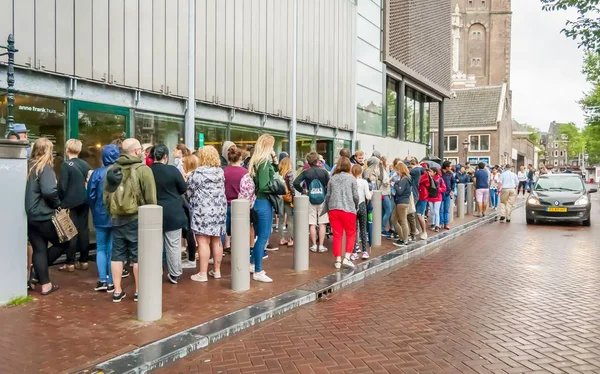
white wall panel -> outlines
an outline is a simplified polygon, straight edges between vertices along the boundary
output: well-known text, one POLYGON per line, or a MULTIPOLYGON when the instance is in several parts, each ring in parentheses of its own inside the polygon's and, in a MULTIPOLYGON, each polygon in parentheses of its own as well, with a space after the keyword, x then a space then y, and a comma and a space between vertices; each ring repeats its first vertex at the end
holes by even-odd
POLYGON ((139 60, 138 64, 139 68, 139 87, 148 90, 153 90, 153 0, 139 0, 139 60))
POLYGON ((239 108, 244 107, 247 102, 244 101, 244 77, 243 72, 245 68, 244 65, 244 37, 245 39, 244 30, 244 4, 245 0, 234 0, 235 15, 234 16, 234 31, 235 35, 234 54, 234 76, 233 80, 234 88, 234 106, 239 108))
POLYGON ((216 98, 216 4, 217 0, 206 0, 206 79, 206 100, 210 102, 214 102, 216 98))
POLYGON ((187 97, 188 93, 188 79, 189 75, 188 68, 188 62, 189 50, 188 46, 189 38, 188 39, 189 16, 188 9, 190 0, 178 0, 178 51, 177 92, 178 95, 187 97))
POLYGON ((138 37, 139 33, 138 28, 139 24, 138 19, 138 5, 137 1, 125 1, 124 6, 125 17, 124 18, 124 70, 125 74, 124 79, 124 85, 138 88, 139 84, 139 64, 138 37))
MULTIPOLYGON (((15 44, 19 52, 15 54, 15 63, 19 65, 31 67, 35 67, 35 51, 34 14, 35 10, 34 5, 34 0, 18 0, 14 2, 14 32, 15 44)), ((3 37, 0 41, 1 45, 5 45, 6 42, 3 37)))
MULTIPOLYGON (((294 21, 293 14, 293 0, 285 0, 286 4, 285 8, 287 8, 287 30, 286 34, 287 51, 286 57, 287 61, 292 61, 293 57, 293 25, 294 21)), ((286 98, 286 115, 290 117, 292 116, 292 109, 293 95, 292 91, 293 87, 293 82, 292 63, 286 63, 286 77, 287 81, 286 98)), ((295 60, 298 61, 297 55, 295 60)))
POLYGON ((92 48, 93 44, 92 31, 92 17, 93 13, 91 0, 81 0, 76 2, 75 3, 75 75, 81 77, 92 78, 92 48))
MULTIPOLYGON (((55 28, 56 30, 55 6, 54 1, 36 1, 35 18, 36 25, 35 30, 36 43, 35 45, 36 49, 35 53, 36 59, 34 68, 51 71, 55 71, 55 28)), ((0 45, 6 45, 4 41, 0 41, 0 45)), ((0 35, 0 37, 4 37, 6 35, 0 35)))
POLYGON ((297 63, 296 95, 296 114, 298 119, 305 120, 304 99, 303 93, 304 91, 304 56, 306 48, 305 43, 305 37, 304 35, 305 29, 304 2, 297 2, 297 36, 296 40, 297 46, 297 55, 296 59, 297 63))
POLYGON ((178 71, 179 67, 178 60, 178 31, 179 27, 178 18, 178 11, 177 1, 169 1, 165 9, 165 91, 166 94, 178 94, 178 71))
POLYGON ((56 72, 69 75, 73 75, 75 73, 74 68, 74 45, 75 41, 74 30, 74 16, 73 18, 74 6, 72 0, 56 0, 56 25, 60 26, 55 28, 56 42, 56 61, 55 68, 56 72))
POLYGON ((236 15, 235 6, 235 0, 230 0, 226 2, 226 7, 225 11, 226 15, 225 26, 225 73, 225 96, 223 100, 227 105, 235 106, 235 100, 234 100, 236 84, 234 71, 235 59, 236 36, 235 31, 235 19, 236 15))
POLYGON ((206 14, 207 0, 196 0, 196 32, 195 37, 196 47, 195 45, 196 53, 196 99, 205 101, 207 100, 206 89, 206 60, 207 56, 206 49, 206 14))
POLYGON ((259 81, 261 60, 260 49, 261 44, 259 39, 260 35, 260 0, 246 0, 251 2, 252 6, 251 13, 251 20, 252 24, 251 35, 252 35, 251 42, 251 98, 250 102, 252 110, 258 110, 259 107, 260 85, 259 81))
POLYGON ((92 26, 92 78, 99 81, 108 81, 109 59, 108 53, 109 49, 109 17, 108 0, 94 0, 92 4, 92 15, 93 19, 92 26))
POLYGON ((215 32, 213 38, 215 45, 215 52, 214 56, 215 60, 215 100, 220 103, 225 102, 225 90, 226 82, 225 78, 226 58, 226 47, 227 41, 226 28, 226 24, 228 20, 228 16, 226 13, 226 1, 216 1, 215 14, 214 18, 215 20, 215 32))
POLYGON ((166 11, 165 0, 153 0, 152 19, 152 86, 153 91, 166 93, 166 71, 165 73, 166 65, 166 20, 165 22, 166 11))
POLYGON ((272 0, 266 1, 266 60, 266 96, 265 109, 267 113, 276 113, 274 109, 274 77, 275 79, 274 70, 274 58, 275 54, 274 47, 275 34, 274 25, 274 4, 272 0))
MULTIPOLYGON (((13 33, 13 16, 12 18, 13 10, 13 0, 0 0, 0 9, 2 9, 4 14, 6 15, 0 24, 0 45, 6 46, 6 42, 9 34, 13 33)), ((4 62, 7 61, 7 56, 0 56, 0 62, 4 62)))
POLYGON ((285 19, 282 19, 281 8, 282 10, 282 4, 286 1, 277 1, 273 3, 273 24, 271 32, 273 35, 273 45, 272 78, 273 76, 272 87, 273 111, 276 113, 283 109, 281 104, 284 98, 282 95, 285 83, 281 78, 281 73, 285 66, 285 62, 282 61, 282 56, 287 45, 282 43, 285 37, 282 25, 285 23, 285 19))
POLYGON ((258 98, 258 106, 255 110, 262 112, 266 112, 266 86, 267 62, 266 64, 267 57, 267 9, 266 4, 267 0, 259 0, 259 43, 259 48, 258 81, 258 92, 257 90, 258 98))
POLYGON ((125 73, 125 52, 124 48, 125 38, 125 0, 111 0, 109 4, 109 52, 109 82, 112 83, 122 85, 125 83, 124 77, 125 73))
POLYGON ((243 4, 243 20, 239 21, 243 23, 243 73, 242 71, 243 85, 243 108, 250 108, 252 100, 252 74, 253 76, 252 64, 252 0, 242 0, 243 4))

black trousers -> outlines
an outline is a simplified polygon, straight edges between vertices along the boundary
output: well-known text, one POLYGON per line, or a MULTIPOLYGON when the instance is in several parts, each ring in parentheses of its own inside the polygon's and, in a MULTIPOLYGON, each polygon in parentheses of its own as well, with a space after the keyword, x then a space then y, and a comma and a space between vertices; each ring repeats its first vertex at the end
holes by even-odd
POLYGON ((33 266, 37 276, 41 284, 46 284, 50 282, 49 271, 49 266, 53 264, 62 254, 74 249, 76 245, 76 238, 66 243, 60 243, 54 226, 51 220, 46 221, 28 221, 28 237, 33 249, 33 266), (48 249, 48 243, 54 245, 48 249))
POLYGON ((186 215, 188 219, 188 224, 187 228, 182 231, 183 236, 186 237, 187 242, 188 256, 188 261, 195 261, 196 247, 196 242, 194 234, 191 228, 191 220, 190 213, 188 208, 184 206, 184 210, 186 215))
POLYGON ((70 210, 70 217, 78 231, 78 236, 73 240, 76 240, 76 248, 74 252, 67 254, 67 264, 75 264, 75 256, 76 252, 80 252, 80 257, 79 261, 86 264, 89 260, 90 243, 89 245, 89 208, 87 204, 83 204, 70 210))
POLYGON ((519 181, 517 192, 517 196, 521 190, 524 196, 526 192, 527 181, 519 181))
MULTIPOLYGON (((357 239, 360 235, 360 239, 363 252, 368 252, 367 224, 368 218, 367 208, 365 202, 361 202, 358 207, 357 216, 357 239)), ((354 253, 358 252, 357 251, 357 243, 355 243, 354 253)))

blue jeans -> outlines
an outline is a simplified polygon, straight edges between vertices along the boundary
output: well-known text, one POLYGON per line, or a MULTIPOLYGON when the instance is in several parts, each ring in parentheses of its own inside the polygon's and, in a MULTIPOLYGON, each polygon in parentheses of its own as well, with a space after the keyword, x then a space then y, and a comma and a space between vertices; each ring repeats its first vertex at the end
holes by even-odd
POLYGON ((385 231, 385 228, 388 223, 390 223, 391 230, 392 228, 393 230, 393 226, 390 222, 390 220, 394 208, 390 195, 385 195, 383 196, 382 207, 382 231, 385 231))
POLYGON ((440 211, 440 223, 441 225, 445 225, 450 223, 450 215, 451 199, 449 194, 444 193, 442 199, 440 211))
POLYGON ((96 228, 96 243, 97 241, 96 259, 99 276, 99 280, 102 282, 107 282, 112 285, 113 281, 111 269, 112 249, 112 228, 96 228))
POLYGON ((498 191, 494 189, 490 189, 491 205, 493 208, 497 208, 498 206, 499 200, 499 196, 496 192, 498 191))
POLYGON ((430 224, 433 226, 440 226, 440 210, 441 202, 429 202, 430 212, 430 224))
POLYGON ((262 264, 265 246, 266 246, 271 234, 273 217, 273 209, 270 202, 266 199, 257 199, 255 203, 254 207, 258 220, 255 225, 255 230, 257 237, 254 247, 252 251, 251 263, 255 265, 255 273, 262 272, 262 264))

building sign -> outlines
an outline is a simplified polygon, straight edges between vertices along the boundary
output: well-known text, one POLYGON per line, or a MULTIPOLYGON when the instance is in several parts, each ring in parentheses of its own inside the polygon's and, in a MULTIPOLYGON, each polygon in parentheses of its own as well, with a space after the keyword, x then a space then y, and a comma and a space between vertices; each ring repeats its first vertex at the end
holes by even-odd
POLYGON ((198 141, 199 145, 198 146, 199 148, 204 146, 205 139, 204 134, 205 133, 199 133, 198 136, 198 141))
POLYGON ((491 164, 490 163, 490 158, 488 157, 469 157, 468 160, 470 164, 474 165, 479 163, 482 162, 487 165, 491 164))

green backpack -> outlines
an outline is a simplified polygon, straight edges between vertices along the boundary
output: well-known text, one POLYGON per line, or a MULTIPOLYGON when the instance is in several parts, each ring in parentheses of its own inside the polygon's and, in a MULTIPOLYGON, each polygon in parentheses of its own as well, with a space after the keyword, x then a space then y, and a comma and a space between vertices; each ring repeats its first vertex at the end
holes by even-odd
MULTIPOLYGON (((108 209, 111 216, 127 216, 137 214, 138 210, 138 207, 144 205, 139 178, 137 174, 137 169, 145 165, 139 164, 126 169, 124 169, 116 165, 112 168, 119 168, 122 174, 122 178, 120 183, 114 192, 111 193, 109 197, 109 207, 108 209)), ((118 172, 118 170, 112 170, 111 172, 118 172)))

